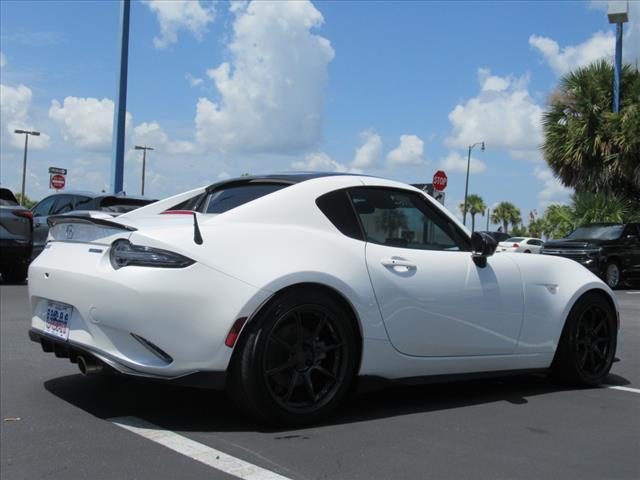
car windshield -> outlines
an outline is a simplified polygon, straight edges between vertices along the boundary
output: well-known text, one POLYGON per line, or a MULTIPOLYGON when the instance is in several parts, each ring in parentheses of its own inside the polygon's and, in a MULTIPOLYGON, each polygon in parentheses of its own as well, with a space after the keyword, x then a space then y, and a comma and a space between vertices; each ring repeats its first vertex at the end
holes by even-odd
POLYGON ((524 238, 522 237, 512 237, 505 240, 505 242, 510 243, 518 243, 524 240, 524 238))
POLYGON ((578 240, 614 240, 619 238, 623 232, 624 226, 622 225, 592 225, 578 228, 566 237, 567 239, 578 240))

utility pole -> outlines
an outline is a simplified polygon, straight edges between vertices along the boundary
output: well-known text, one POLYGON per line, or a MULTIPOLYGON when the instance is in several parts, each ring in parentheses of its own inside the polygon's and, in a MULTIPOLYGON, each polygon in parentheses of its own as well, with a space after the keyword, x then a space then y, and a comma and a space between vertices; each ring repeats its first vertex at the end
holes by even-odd
POLYGON ((487 208, 487 211, 486 216, 487 214, 486 230, 489 231, 490 214, 491 210, 490 208, 487 208))
POLYGON ((468 192, 469 175, 470 165, 471 152, 476 145, 481 145, 481 151, 485 151, 485 141, 481 142, 478 142, 468 146, 468 160, 466 174, 465 193, 464 197, 463 212, 463 223, 466 227, 466 216, 468 208, 467 202, 468 192))
POLYGON ((130 0, 122 0, 121 21, 120 56, 119 77, 114 114, 113 130, 112 153, 112 163, 111 188, 114 193, 122 192, 123 188, 124 155, 125 141, 126 106, 127 92, 128 58, 129 30, 130 8, 130 0))
POLYGON ((613 94, 613 112, 618 114, 620 106, 620 87, 622 71, 622 54, 623 32, 623 24, 628 22, 628 2, 623 0, 618 0, 614 1, 609 1, 608 8, 608 15, 609 23, 616 24, 616 39, 615 64, 613 94))
POLYGON ((134 150, 143 150, 142 176, 141 185, 141 195, 144 196, 145 182, 146 159, 146 154, 147 150, 154 150, 154 148, 146 146, 140 146, 136 145, 134 150))
POLYGON ((36 131, 31 131, 16 129, 13 133, 20 134, 24 134, 25 136, 24 152, 23 161, 22 181, 21 188, 21 196, 20 203, 23 207, 25 204, 25 193, 26 171, 27 159, 28 145, 28 141, 29 135, 36 136, 40 136, 40 132, 36 131))

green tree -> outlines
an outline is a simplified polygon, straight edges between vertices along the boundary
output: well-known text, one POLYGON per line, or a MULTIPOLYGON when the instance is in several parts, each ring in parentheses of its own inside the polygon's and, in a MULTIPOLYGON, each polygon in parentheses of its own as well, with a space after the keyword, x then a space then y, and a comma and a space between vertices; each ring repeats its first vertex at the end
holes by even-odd
POLYGON ((558 88, 549 96, 549 106, 543 117, 544 141, 542 147, 545 159, 555 174, 566 186, 573 187, 578 192, 617 192, 630 199, 640 200, 640 72, 628 65, 623 66, 621 84, 621 107, 619 113, 612 113, 612 79, 614 75, 613 65, 603 60, 569 73, 562 77, 558 88))
MULTIPOLYGON (((484 215, 487 208, 483 200, 479 195, 475 194, 469 194, 467 197, 467 206, 466 211, 471 215, 472 225, 471 231, 475 231, 475 215, 480 214, 484 215)), ((459 206, 460 211, 463 212, 465 211, 464 202, 462 202, 459 206)))
POLYGON ((18 201, 19 204, 24 206, 29 209, 31 209, 37 202, 38 201, 31 200, 26 194, 25 196, 25 200, 24 205, 21 199, 21 193, 16 193, 15 196, 18 201))
POLYGON ((524 237, 528 236, 528 232, 527 227, 523 226, 525 225, 519 224, 521 225, 513 225, 510 234, 512 235, 510 236, 524 237))
POLYGON ((529 236, 538 238, 542 238, 543 234, 548 229, 545 218, 538 218, 530 221, 528 226, 529 236))
POLYGON ((512 203, 504 201, 506 202, 500 202, 494 209, 491 214, 491 222, 495 224, 501 224, 505 233, 507 233, 509 225, 515 226, 521 223, 522 221, 520 210, 512 203))
POLYGON ((568 205, 552 204, 546 208, 543 218, 544 222, 544 235, 550 238, 563 238, 575 229, 575 217, 572 207, 568 205))
POLYGON ((640 206, 636 203, 618 194, 612 193, 603 193, 583 192, 572 195, 572 212, 575 225, 582 225, 587 223, 602 222, 609 222, 624 223, 640 221, 640 206))

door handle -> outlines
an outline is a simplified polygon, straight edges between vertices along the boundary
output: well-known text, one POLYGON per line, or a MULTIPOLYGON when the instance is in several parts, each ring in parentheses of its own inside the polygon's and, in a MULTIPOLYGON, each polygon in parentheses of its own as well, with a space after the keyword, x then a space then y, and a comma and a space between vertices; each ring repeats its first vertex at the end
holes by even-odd
POLYGON ((381 260, 381 264, 386 267, 404 267, 408 269, 416 269, 417 267, 415 264, 407 260, 398 258, 390 258, 381 260))

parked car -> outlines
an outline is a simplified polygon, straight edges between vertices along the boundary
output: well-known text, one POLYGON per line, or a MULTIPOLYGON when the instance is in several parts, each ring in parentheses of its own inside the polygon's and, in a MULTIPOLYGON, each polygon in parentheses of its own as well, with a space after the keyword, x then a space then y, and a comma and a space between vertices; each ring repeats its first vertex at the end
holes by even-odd
POLYGON ((15 282, 22 282, 26 279, 29 262, 31 256, 32 224, 32 211, 20 206, 15 196, 9 189, 0 187, 0 272, 4 281, 15 282))
POLYGON ((490 236, 498 243, 507 239, 511 237, 511 235, 510 234, 498 231, 483 231, 479 233, 484 233, 490 236))
POLYGON ((83 192, 66 192, 53 194, 43 199, 32 208, 34 225, 33 232, 33 248, 32 257, 39 255, 44 247, 49 230, 48 217, 54 215, 67 214, 71 212, 84 211, 86 216, 90 211, 99 212, 114 217, 156 201, 148 198, 139 196, 117 195, 101 193, 83 192))
POLYGON ((500 242, 498 245, 497 251, 502 252, 511 252, 534 253, 540 253, 543 247, 544 243, 541 239, 528 237, 512 237, 500 242))
POLYGON ((615 356, 618 325, 617 299, 605 283, 568 259, 526 255, 493 255, 497 244, 489 235, 470 232, 447 210, 421 191, 403 183, 361 175, 331 174, 291 174, 234 178, 163 200, 109 220, 69 215, 53 217, 49 246, 30 264, 29 287, 32 311, 30 338, 57 356, 66 356, 86 374, 112 369, 129 375, 227 390, 237 403, 256 416, 277 424, 296 425, 319 421, 336 408, 353 388, 447 378, 455 374, 500 376, 505 371, 544 371, 575 385, 598 385, 607 375, 615 356), (168 210, 199 196, 195 210, 168 210))
POLYGON ((617 288, 622 282, 633 283, 640 280, 640 223, 619 224, 615 223, 591 223, 578 228, 565 238, 546 242, 542 254, 560 256, 575 260, 603 279, 612 288, 617 288))

